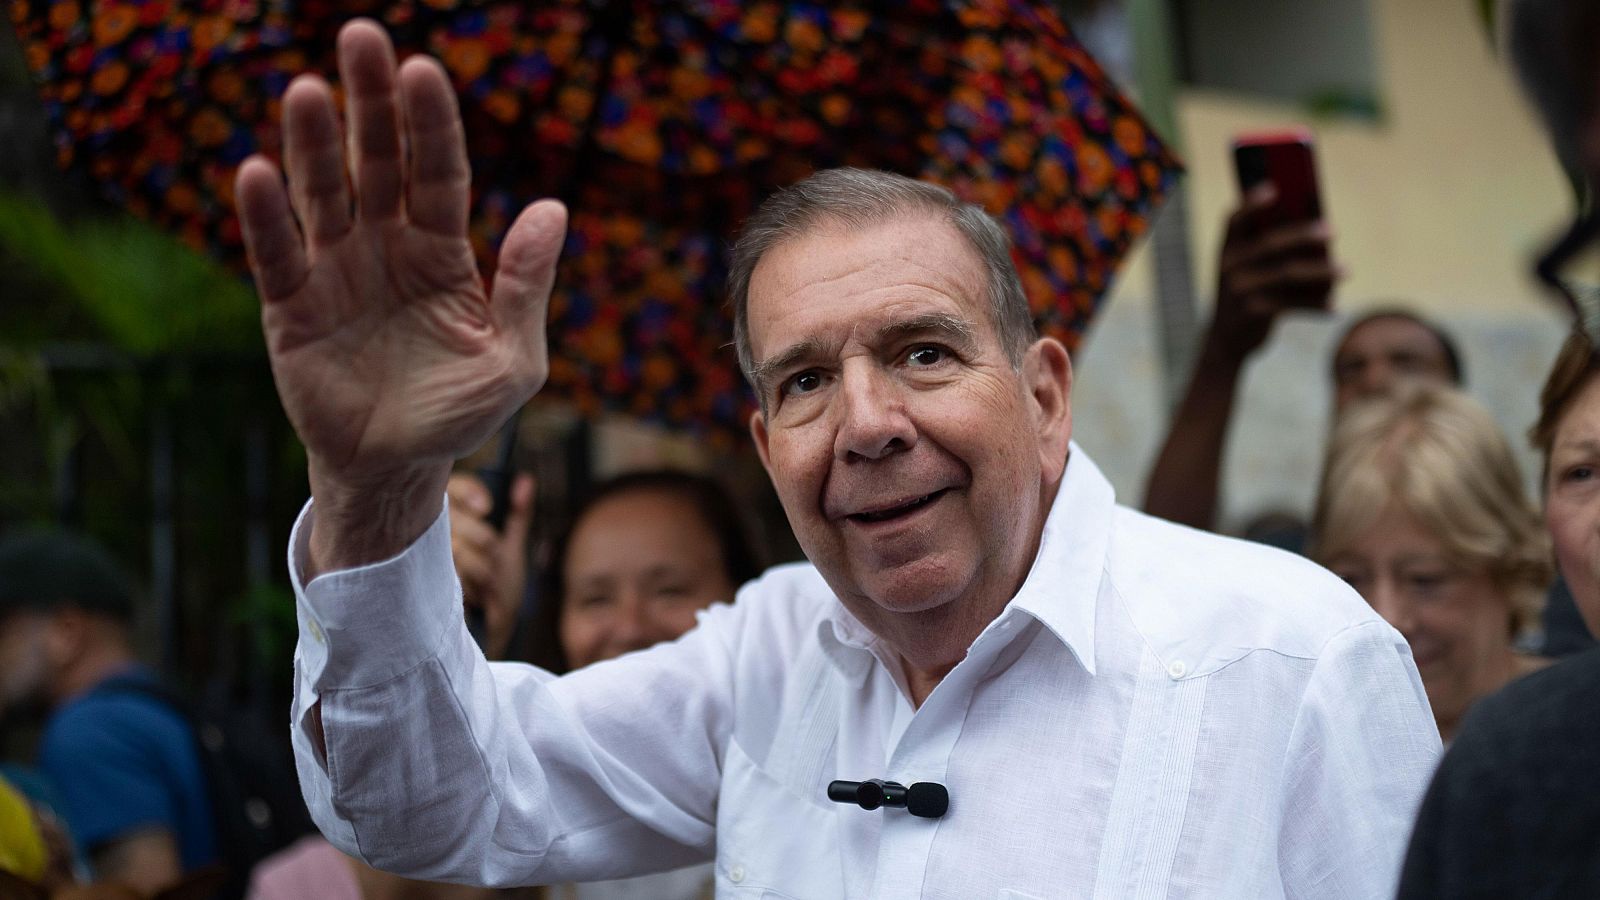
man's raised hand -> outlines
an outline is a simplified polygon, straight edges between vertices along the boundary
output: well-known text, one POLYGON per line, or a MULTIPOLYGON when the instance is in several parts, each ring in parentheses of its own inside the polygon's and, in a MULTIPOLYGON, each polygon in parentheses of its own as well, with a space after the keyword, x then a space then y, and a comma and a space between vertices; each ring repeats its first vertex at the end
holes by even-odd
POLYGON ((283 96, 286 187, 272 163, 258 156, 246 161, 237 175, 236 195, 251 265, 263 304, 263 324, 276 385, 288 416, 307 448, 316 513, 311 538, 311 568, 320 571, 382 559, 401 550, 437 516, 451 462, 484 443, 509 414, 541 387, 548 370, 544 319, 565 228, 565 209, 546 200, 525 209, 506 234, 492 291, 484 290, 467 236, 470 176, 459 110, 445 72, 435 60, 418 56, 398 67, 387 35, 374 22, 357 20, 343 27, 337 53, 346 100, 345 128, 341 128, 329 84, 314 75, 298 77, 283 96))

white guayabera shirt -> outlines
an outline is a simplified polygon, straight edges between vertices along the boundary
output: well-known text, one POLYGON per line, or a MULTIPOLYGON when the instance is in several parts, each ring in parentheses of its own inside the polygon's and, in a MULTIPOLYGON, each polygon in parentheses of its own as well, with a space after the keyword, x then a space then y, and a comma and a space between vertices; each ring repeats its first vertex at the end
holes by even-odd
POLYGON ((734 605, 712 608, 683 639, 557 678, 528 666, 484 662, 463 625, 445 515, 397 559, 298 583, 308 526, 303 515, 290 546, 301 622, 292 731, 303 789, 317 822, 335 844, 377 866, 421 877, 502 884, 611 878, 715 858, 718 898, 1328 897, 1392 897, 1413 815, 1441 745, 1406 642, 1336 577, 1292 555, 1175 526, 1115 505, 1110 483, 1075 446, 1033 568, 1019 593, 917 711, 910 708, 891 652, 842 608, 817 572, 806 564, 775 568, 742 589, 734 605), (952 799, 941 820, 831 803, 824 794, 830 779, 943 782, 952 799), (322 738, 308 728, 313 703, 321 703, 322 738))

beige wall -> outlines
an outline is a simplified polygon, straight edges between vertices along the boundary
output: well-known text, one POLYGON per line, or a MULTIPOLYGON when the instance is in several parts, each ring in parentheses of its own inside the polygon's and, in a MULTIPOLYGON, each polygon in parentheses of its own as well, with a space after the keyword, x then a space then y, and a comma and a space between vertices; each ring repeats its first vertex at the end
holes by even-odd
MULTIPOLYGON (((1222 222, 1238 197, 1228 144, 1237 132, 1301 125, 1315 133, 1326 210, 1336 235, 1335 252, 1350 274, 1337 293, 1335 317, 1303 316, 1280 331, 1249 373, 1227 465, 1225 508, 1234 521, 1265 505, 1308 509, 1327 419, 1325 361, 1330 342, 1348 315, 1387 301, 1403 301, 1444 322, 1462 338, 1472 391, 1488 404, 1519 446, 1545 366, 1561 334, 1561 318, 1527 274, 1529 257, 1564 223, 1572 202, 1559 170, 1509 71, 1488 43, 1469 0, 1371 0, 1384 117, 1375 123, 1347 119, 1311 121, 1293 107, 1238 95, 1189 90, 1179 97, 1178 116, 1186 160, 1195 279, 1203 322, 1208 319, 1222 222)), ((1124 501, 1138 503, 1146 470, 1164 431, 1147 251, 1136 253, 1079 359, 1079 439, 1108 469, 1124 501)))
MULTIPOLYGON (((1521 262, 1558 226, 1569 195, 1550 152, 1505 67, 1493 53, 1466 0, 1375 0, 1373 7, 1378 43, 1385 118, 1376 124, 1342 120, 1313 124, 1330 221, 1337 234, 1336 250, 1351 272, 1340 296, 1353 309, 1380 297, 1402 297, 1441 316, 1460 310, 1509 312, 1538 298, 1521 262)), ((1217 246, 1220 219, 1236 199, 1227 142, 1239 131, 1295 123, 1295 111, 1194 91, 1181 100, 1180 120, 1191 169, 1192 226, 1200 248, 1217 246)), ((1212 283, 1212 254, 1202 254, 1202 284, 1212 283)))
MULTIPOLYGON (((1541 296, 1525 273, 1524 259, 1561 225, 1571 197, 1550 151, 1506 67, 1491 48, 1468 0, 1372 0, 1385 117, 1375 123, 1351 119, 1311 120, 1297 108, 1244 95, 1191 90, 1179 94, 1178 115, 1186 163, 1197 280, 1208 303, 1222 221, 1238 197, 1228 145, 1237 133, 1303 125, 1315 134, 1325 206, 1337 236, 1336 252, 1351 271, 1339 294, 1347 308, 1356 309, 1383 298, 1405 298, 1429 312, 1446 315, 1456 311, 1513 312, 1541 296)), ((1148 278, 1132 271, 1115 298, 1141 302, 1149 295, 1148 278)))

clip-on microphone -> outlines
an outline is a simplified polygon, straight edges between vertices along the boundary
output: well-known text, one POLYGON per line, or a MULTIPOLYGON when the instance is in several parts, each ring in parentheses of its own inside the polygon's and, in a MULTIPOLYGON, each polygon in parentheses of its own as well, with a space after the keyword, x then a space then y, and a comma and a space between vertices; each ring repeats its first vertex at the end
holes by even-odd
POLYGON ((948 790, 942 784, 927 782, 914 783, 909 788, 898 783, 874 778, 863 782, 835 780, 828 785, 827 794, 830 800, 842 803, 853 803, 869 811, 880 807, 905 808, 911 815, 924 818, 940 818, 947 812, 949 800, 948 790))

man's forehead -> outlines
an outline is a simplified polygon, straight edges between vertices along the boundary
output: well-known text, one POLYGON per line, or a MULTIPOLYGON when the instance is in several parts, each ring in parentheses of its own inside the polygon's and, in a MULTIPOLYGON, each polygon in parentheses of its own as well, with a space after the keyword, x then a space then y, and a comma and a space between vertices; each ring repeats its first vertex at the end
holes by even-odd
POLYGON ((915 307, 914 297, 944 295, 960 301, 963 308, 986 294, 983 266, 976 251, 952 224, 930 212, 914 211, 859 224, 826 218, 766 251, 752 272, 747 296, 747 313, 752 344, 761 344, 763 328, 775 318, 794 311, 792 303, 801 293, 826 294, 830 291, 871 297, 861 312, 867 328, 885 328, 896 315, 911 315, 898 307, 915 307))

